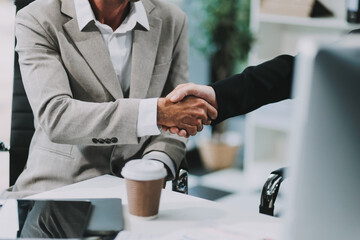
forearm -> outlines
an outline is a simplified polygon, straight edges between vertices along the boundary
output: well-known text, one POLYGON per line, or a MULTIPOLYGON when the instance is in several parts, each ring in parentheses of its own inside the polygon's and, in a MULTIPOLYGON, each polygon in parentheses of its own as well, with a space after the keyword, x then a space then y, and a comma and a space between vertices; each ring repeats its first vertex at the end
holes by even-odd
POLYGON ((282 55, 257 66, 247 68, 241 73, 224 80, 211 85, 215 91, 218 107, 218 117, 214 122, 214 124, 218 123, 226 119, 231 117, 248 113, 264 105, 290 98, 292 85, 293 68, 294 62, 294 57, 287 55, 282 55))
POLYGON ((105 145, 118 144, 138 144, 138 138, 136 129, 137 117, 137 112, 140 100, 138 99, 119 99, 114 102, 97 103, 85 102, 66 97, 52 99, 48 104, 39 108, 35 113, 35 118, 40 126, 46 133, 49 139, 54 142, 59 143, 78 145, 97 145, 102 144, 100 139, 110 139, 115 138, 118 140, 111 142, 106 142, 105 145))

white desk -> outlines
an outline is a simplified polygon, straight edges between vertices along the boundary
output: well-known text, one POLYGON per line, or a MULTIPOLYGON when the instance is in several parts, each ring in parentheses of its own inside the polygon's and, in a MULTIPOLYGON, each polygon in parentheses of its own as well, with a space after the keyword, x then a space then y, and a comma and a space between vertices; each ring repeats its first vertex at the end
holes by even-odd
POLYGON ((125 183, 123 179, 107 175, 105 175, 88 180, 28 197, 32 199, 41 199, 45 198, 49 199, 64 198, 68 199, 77 198, 121 198, 123 202, 125 229, 127 231, 146 234, 160 234, 165 235, 176 231, 193 228, 194 229, 200 229, 205 226, 232 225, 237 228, 243 226, 248 228, 252 228, 265 237, 272 237, 278 235, 280 226, 279 219, 256 213, 250 213, 228 207, 222 204, 191 196, 175 192, 165 189, 162 192, 158 218, 150 221, 136 219, 129 215, 128 210, 125 183))

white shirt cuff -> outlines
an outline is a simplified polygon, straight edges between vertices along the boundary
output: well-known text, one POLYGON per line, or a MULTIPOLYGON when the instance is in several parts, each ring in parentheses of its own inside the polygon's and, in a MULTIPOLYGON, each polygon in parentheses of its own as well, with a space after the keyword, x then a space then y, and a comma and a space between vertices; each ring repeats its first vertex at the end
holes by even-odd
POLYGON ((137 136, 140 137, 151 135, 159 135, 160 133, 159 127, 157 125, 157 102, 158 98, 152 98, 148 99, 144 99, 140 101, 138 116, 137 129, 137 136))
POLYGON ((166 154, 162 152, 157 151, 153 151, 143 156, 143 159, 149 159, 158 160, 162 162, 167 165, 167 166, 170 170, 172 174, 172 178, 175 178, 176 174, 175 175, 176 171, 175 171, 176 169, 174 163, 170 157, 166 154))

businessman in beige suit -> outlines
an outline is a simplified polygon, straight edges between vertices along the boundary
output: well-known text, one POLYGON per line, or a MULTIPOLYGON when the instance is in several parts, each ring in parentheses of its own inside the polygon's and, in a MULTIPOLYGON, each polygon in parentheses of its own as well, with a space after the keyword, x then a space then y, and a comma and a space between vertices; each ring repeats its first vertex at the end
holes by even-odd
POLYGON ((21 197, 62 186, 104 174, 120 175, 121 168, 127 161, 140 158, 155 159, 163 162, 168 172, 168 180, 173 178, 185 153, 185 139, 159 130, 160 125, 169 127, 178 126, 186 130, 193 135, 202 129, 202 124, 210 124, 210 117, 215 118, 217 111, 203 100, 186 99, 180 103, 174 104, 164 98, 167 94, 179 84, 186 82, 188 69, 187 62, 187 20, 185 14, 175 6, 160 0, 38 0, 19 11, 16 20, 17 51, 25 89, 35 117, 35 131, 31 144, 27 165, 15 184, 3 193, 3 197, 21 197))

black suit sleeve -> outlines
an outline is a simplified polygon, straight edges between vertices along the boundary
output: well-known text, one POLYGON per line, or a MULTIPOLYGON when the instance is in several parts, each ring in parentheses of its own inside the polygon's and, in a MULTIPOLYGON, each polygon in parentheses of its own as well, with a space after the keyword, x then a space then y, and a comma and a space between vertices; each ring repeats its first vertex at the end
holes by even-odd
POLYGON ((282 55, 256 66, 247 67, 243 72, 221 81, 215 83, 211 85, 215 91, 218 105, 218 117, 213 124, 218 123, 228 118, 248 113, 264 105, 290 98, 292 85, 294 62, 294 56, 282 55))

